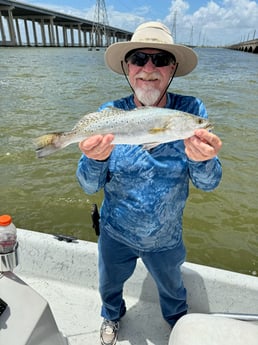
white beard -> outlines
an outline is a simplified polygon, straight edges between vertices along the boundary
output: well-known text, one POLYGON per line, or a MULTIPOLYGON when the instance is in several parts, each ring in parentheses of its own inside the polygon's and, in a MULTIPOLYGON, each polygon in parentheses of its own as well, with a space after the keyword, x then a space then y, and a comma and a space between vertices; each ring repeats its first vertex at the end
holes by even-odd
POLYGON ((146 86, 143 90, 143 88, 137 88, 133 91, 135 91, 136 96, 140 102, 146 106, 151 106, 155 104, 158 101, 161 94, 162 93, 158 90, 150 86, 151 87, 146 86))

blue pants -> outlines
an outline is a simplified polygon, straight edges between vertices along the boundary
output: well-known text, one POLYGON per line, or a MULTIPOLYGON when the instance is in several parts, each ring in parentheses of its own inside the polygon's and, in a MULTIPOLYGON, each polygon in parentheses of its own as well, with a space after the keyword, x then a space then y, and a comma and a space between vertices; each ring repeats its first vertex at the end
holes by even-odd
POLYGON ((174 249, 157 252, 146 252, 137 250, 130 247, 113 239, 103 230, 100 235, 98 243, 99 253, 99 289, 102 300, 102 305, 101 316, 109 320, 116 321, 120 319, 125 313, 126 309, 123 297, 123 286, 126 280, 133 274, 138 258, 141 258, 147 269, 150 273, 156 283, 158 289, 161 309, 164 318, 172 327, 178 319, 187 312, 186 293, 183 283, 180 268, 185 259, 185 249, 183 241, 174 249))

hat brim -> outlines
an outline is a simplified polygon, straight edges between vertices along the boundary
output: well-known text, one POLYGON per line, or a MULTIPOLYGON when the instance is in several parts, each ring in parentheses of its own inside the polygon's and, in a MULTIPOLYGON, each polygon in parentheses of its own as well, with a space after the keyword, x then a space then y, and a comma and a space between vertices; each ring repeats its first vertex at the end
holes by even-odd
POLYGON ((197 54, 190 48, 183 45, 173 44, 151 43, 148 47, 148 43, 138 42, 118 42, 113 44, 108 47, 105 53, 105 62, 107 66, 113 71, 119 74, 124 74, 121 64, 122 61, 125 73, 128 74, 128 69, 127 65, 124 60, 125 57, 128 52, 135 49, 151 49, 164 50, 173 54, 176 58, 177 64, 178 62, 178 67, 176 72, 175 77, 178 77, 186 75, 192 71, 196 67, 198 60, 197 54))

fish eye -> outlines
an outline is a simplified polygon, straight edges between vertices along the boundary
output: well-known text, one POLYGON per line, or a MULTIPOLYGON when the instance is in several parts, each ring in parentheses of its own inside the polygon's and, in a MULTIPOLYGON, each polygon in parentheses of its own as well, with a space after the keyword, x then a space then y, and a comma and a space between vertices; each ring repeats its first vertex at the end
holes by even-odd
POLYGON ((198 119, 198 124, 202 124, 203 123, 203 119, 198 119))

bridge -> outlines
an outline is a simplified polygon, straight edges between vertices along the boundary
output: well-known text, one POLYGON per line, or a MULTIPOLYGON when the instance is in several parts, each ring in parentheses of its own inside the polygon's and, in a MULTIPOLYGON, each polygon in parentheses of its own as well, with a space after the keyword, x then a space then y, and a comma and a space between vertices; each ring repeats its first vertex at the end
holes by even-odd
POLYGON ((112 43, 125 40, 129 40, 132 36, 131 32, 84 19, 64 14, 50 10, 14 1, 4 0, 0 0, 0 46, 10 46, 15 47, 19 46, 52 47, 106 47, 112 43), (92 29, 98 26, 98 30, 92 29))
POLYGON ((229 49, 236 50, 253 53, 258 54, 258 39, 252 39, 254 40, 250 40, 243 42, 238 43, 227 47, 229 49))

